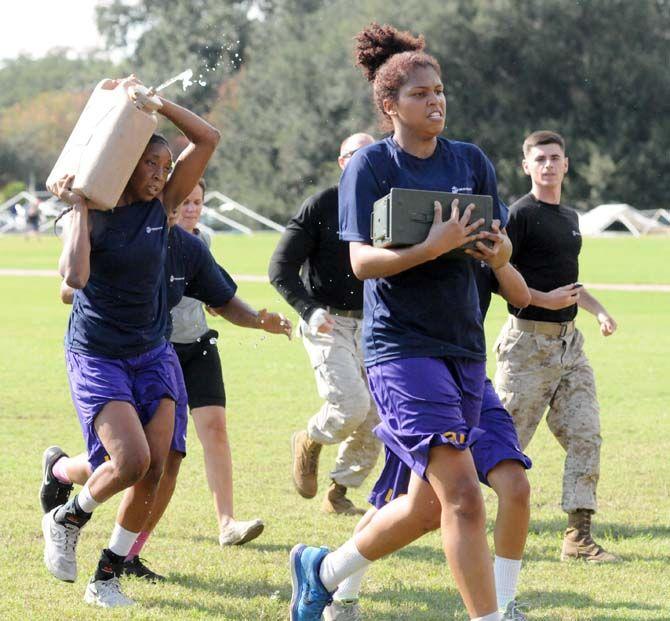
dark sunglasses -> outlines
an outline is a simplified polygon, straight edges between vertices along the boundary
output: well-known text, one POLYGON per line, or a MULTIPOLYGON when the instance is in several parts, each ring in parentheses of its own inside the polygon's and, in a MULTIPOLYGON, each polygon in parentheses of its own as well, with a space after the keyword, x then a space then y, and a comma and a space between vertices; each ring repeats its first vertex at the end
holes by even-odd
POLYGON ((355 149, 340 155, 341 158, 346 159, 347 159, 353 156, 359 149, 358 147, 357 149, 355 149))

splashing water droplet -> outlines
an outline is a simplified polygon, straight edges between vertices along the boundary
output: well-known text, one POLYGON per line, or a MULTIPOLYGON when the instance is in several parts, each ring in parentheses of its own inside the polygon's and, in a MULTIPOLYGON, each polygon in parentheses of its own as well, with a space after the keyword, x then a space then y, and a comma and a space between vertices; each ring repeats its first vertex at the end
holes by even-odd
POLYGON ((167 80, 154 89, 158 93, 172 84, 178 81, 182 81, 182 88, 184 91, 193 84, 191 79, 193 76, 193 71, 190 68, 167 80))

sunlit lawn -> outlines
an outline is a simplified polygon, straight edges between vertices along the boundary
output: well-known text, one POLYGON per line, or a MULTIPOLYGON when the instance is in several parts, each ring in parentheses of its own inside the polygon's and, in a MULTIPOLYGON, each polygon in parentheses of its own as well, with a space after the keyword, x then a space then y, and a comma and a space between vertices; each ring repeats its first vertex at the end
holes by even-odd
MULTIPOLYGON (((93 618, 274 620, 285 619, 290 590, 287 550, 298 541, 336 546, 348 537, 356 518, 326 516, 319 511, 320 498, 307 502, 294 493, 290 478, 289 437, 320 404, 302 344, 213 321, 222 334, 220 342, 229 403, 229 422, 235 461, 236 512, 239 517, 263 517, 268 529, 257 541, 243 547, 223 550, 217 546, 214 514, 203 471, 201 450, 193 433, 173 504, 144 552, 152 566, 168 575, 169 581, 160 587, 128 582, 126 589, 139 603, 133 611, 94 612, 80 601, 101 547, 107 544, 117 501, 104 505, 84 532, 79 550, 80 576, 75 584, 59 583, 43 567, 38 495, 41 452, 55 442, 73 453, 82 449, 80 432, 70 402, 62 356, 62 338, 68 310, 58 302, 56 277, 3 277, 0 311, 0 469, 4 484, 0 489, 1 619, 89 619, 93 618)), ((531 528, 519 597, 531 605, 529 620, 670 620, 670 422, 669 293, 597 292, 620 323, 620 331, 610 339, 601 338, 591 317, 579 320, 598 380, 604 441, 599 492, 601 509, 594 522, 598 539, 625 559, 618 565, 597 567, 558 561, 564 518, 559 506, 563 452, 543 425, 528 450, 536 465, 530 473, 533 488, 531 528)), ((465 618, 454 584, 445 566, 438 535, 434 534, 373 567, 364 586, 363 606, 368 619, 422 621, 465 618)), ((585 240, 582 277, 583 282, 670 283, 670 239, 630 240, 585 240)), ((216 237, 215 253, 232 273, 263 275, 277 235, 216 237)), ((59 246, 50 238, 38 243, 0 237, 0 267, 54 268, 59 246)), ((240 295, 255 305, 288 310, 269 285, 241 283, 240 295)), ((506 312, 496 301, 487 322, 488 342, 492 344, 506 312)), ((322 453, 320 484, 324 489, 336 449, 329 448, 322 453)), ((487 491, 489 522, 495 513, 495 501, 487 491)), ((363 504, 367 487, 352 493, 358 503, 363 504)))

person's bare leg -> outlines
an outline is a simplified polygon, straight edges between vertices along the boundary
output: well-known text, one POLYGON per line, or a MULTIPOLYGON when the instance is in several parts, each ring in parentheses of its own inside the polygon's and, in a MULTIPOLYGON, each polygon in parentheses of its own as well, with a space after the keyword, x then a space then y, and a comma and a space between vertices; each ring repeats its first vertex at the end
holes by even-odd
POLYGON ((157 489, 153 508, 150 515, 142 528, 142 532, 151 533, 153 531, 163 515, 170 502, 175 490, 178 475, 183 457, 182 453, 172 450, 170 450, 160 482, 157 489))
POLYGON ((521 561, 525 547, 530 516, 530 486, 523 465, 516 460, 507 460, 498 464, 488 474, 488 479, 498 498, 498 509, 494 531, 495 551, 494 569, 498 606, 500 610, 505 610, 516 601, 518 581, 521 569, 521 561))
POLYGON ((426 475, 441 505, 441 527, 443 544, 446 557, 464 603, 471 617, 482 617, 497 612, 497 606, 493 568, 485 531, 485 507, 471 453, 448 446, 436 446, 431 449, 426 475))
POLYGON ((94 499, 99 503, 103 502, 119 492, 134 484, 144 476, 150 463, 150 451, 145 434, 136 411, 128 402, 113 401, 106 404, 95 420, 95 429, 110 459, 102 464, 91 474, 86 483, 94 499))
POLYGON ((93 473, 93 470, 90 464, 86 453, 82 453, 70 458, 66 458, 66 462, 64 466, 67 475, 72 482, 83 486, 93 473))
POLYGON ((486 539, 484 506, 472 457, 469 451, 461 451, 445 445, 431 449, 427 474, 430 485, 413 473, 407 495, 399 497, 372 515, 368 523, 351 540, 323 559, 320 569, 320 577, 325 588, 332 591, 342 581, 375 560, 405 546, 425 533, 441 525, 445 554, 469 614, 474 618, 497 614, 493 569, 486 539))
POLYGON ((220 532, 233 518, 233 493, 232 458, 226 423, 226 415, 225 408, 218 406, 208 406, 191 410, 196 432, 203 448, 206 475, 209 488, 212 493, 220 532))
POLYGON ((400 549, 424 535, 440 526, 440 505, 434 492, 428 483, 412 473, 407 494, 397 498, 378 510, 371 509, 360 521, 354 539, 357 549, 367 560, 374 561, 400 549))
POLYGON ((183 457, 183 454, 176 451, 170 450, 156 493, 153 506, 141 530, 135 539, 125 559, 125 575, 131 575, 149 580, 153 582, 160 581, 165 578, 148 568, 138 557, 162 517, 170 502, 176 487, 177 478, 183 457))
POLYGON ((495 550, 496 555, 510 559, 521 560, 525 547, 530 517, 530 486, 523 466, 518 462, 510 460, 502 462, 490 471, 487 478, 498 498, 498 508, 494 533, 495 550))
POLYGON ((117 524, 130 532, 139 533, 152 512, 158 486, 167 458, 170 447, 174 426, 174 401, 162 398, 151 421, 143 428, 150 455, 149 464, 142 478, 126 490, 117 513, 117 524))

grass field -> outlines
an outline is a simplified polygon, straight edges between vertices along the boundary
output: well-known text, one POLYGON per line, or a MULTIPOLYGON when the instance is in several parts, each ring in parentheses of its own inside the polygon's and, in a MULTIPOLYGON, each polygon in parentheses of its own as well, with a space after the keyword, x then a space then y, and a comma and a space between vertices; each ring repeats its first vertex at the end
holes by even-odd
MULTIPOLYGON (((0 312, 0 440, 1 503, 0 534, 0 619, 217 619, 258 621, 285 619, 290 590, 287 556, 291 546, 298 541, 336 546, 348 538, 356 518, 326 516, 319 511, 320 498, 307 502, 294 493, 290 478, 289 437, 320 404, 302 344, 211 321, 221 332, 220 344, 229 403, 229 424, 235 462, 236 512, 240 518, 262 517, 268 525, 261 538, 241 548, 221 549, 217 546, 215 518, 204 476, 201 451, 193 432, 173 503, 144 552, 153 567, 170 577, 161 587, 129 582, 125 589, 139 603, 132 611, 95 612, 81 602, 86 582, 111 531, 117 503, 114 499, 101 507, 82 536, 79 549, 80 577, 74 585, 51 579, 43 565, 38 493, 42 450, 55 442, 71 452, 82 450, 81 435, 70 402, 62 356, 62 338, 68 310, 58 302, 58 279, 3 277, 0 312)), ((543 424, 528 450, 536 465, 529 473, 533 489, 531 526, 519 597, 531 605, 531 621, 615 621, 670 620, 670 368, 669 293, 597 292, 619 323, 620 331, 609 339, 600 338, 595 321, 584 316, 580 322, 598 381, 604 438, 599 513, 594 524, 599 541, 625 559, 618 565, 598 567, 558 561, 564 518, 559 506, 563 452, 543 424)), ((438 534, 433 534, 374 566, 364 584, 363 605, 369 620, 431 621, 467 618, 444 561, 438 534)), ((670 240, 585 239, 581 279, 585 282, 670 284, 670 240)), ((218 236, 214 252, 233 273, 264 274, 276 235, 254 237, 218 236)), ((38 243, 0 237, 0 267, 55 268, 59 245, 49 238, 38 243)), ((269 285, 241 283, 240 295, 255 305, 288 310, 269 285)), ((487 322, 487 338, 491 345, 506 315, 502 303, 495 302, 487 322)), ((325 488, 336 450, 333 446, 322 453, 320 483, 325 488)), ((495 499, 486 491, 489 526, 495 511, 495 499)), ((353 499, 363 505, 367 489, 352 492, 353 499)))

